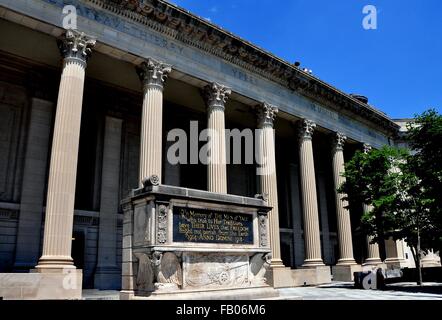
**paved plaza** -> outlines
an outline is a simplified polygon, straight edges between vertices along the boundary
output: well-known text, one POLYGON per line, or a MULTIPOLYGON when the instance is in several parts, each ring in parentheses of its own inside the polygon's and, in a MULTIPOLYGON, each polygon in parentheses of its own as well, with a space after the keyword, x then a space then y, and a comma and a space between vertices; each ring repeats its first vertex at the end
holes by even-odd
POLYGON ((295 288, 279 289, 281 296, 300 296, 304 300, 436 300, 442 300, 442 283, 426 283, 421 287, 416 286, 416 283, 400 283, 388 285, 385 290, 364 290, 354 288, 353 283, 345 282, 334 282, 330 284, 313 287, 301 287, 295 288))
MULTIPOLYGON (((305 300, 442 300, 442 283, 425 283, 423 287, 417 287, 415 283, 401 283, 388 285, 385 290, 363 290, 354 288, 353 283, 347 282, 334 282, 330 284, 313 287, 303 287, 282 289, 278 289, 282 300, 290 300, 293 296, 305 300)), ((119 300, 119 291, 83 290, 83 299, 88 300, 119 300)))

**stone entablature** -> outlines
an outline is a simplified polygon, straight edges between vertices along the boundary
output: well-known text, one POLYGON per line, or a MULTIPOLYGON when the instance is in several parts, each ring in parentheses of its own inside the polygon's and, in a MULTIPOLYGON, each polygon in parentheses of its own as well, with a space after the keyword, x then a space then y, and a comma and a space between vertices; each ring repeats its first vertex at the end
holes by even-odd
MULTIPOLYGON (((319 95, 309 96, 306 90, 293 90, 278 80, 280 78, 268 74, 241 60, 238 55, 224 56, 208 44, 182 39, 182 33, 161 24, 154 19, 142 16, 137 13, 108 4, 100 0, 74 0, 69 2, 62 0, 34 0, 32 6, 28 5, 26 0, 19 0, 3 5, 7 8, 57 27, 61 27, 61 11, 64 5, 73 4, 77 7, 78 21, 78 29, 96 37, 103 53, 113 55, 117 58, 131 62, 140 58, 152 57, 173 65, 177 75, 183 73, 207 82, 217 82, 230 87, 236 93, 256 101, 265 101, 278 106, 281 112, 299 118, 311 119, 321 127, 333 131, 340 130, 350 139, 367 142, 377 148, 389 143, 397 129, 391 130, 371 120, 368 115, 358 116, 337 99, 337 95, 329 94, 324 98, 319 98, 319 95), (129 14, 123 15, 124 9, 129 14), (112 46, 116 50, 109 50, 112 46)), ((372 111, 382 117, 388 125, 392 122, 382 114, 356 100, 358 111, 372 111)), ((303 76, 310 76, 299 70, 303 76)), ((324 87, 330 87, 324 83, 324 87)))
POLYGON ((147 25, 155 30, 168 35, 184 43, 211 53, 265 77, 303 95, 316 100, 336 110, 346 109, 353 113, 366 118, 391 132, 396 133, 399 127, 384 115, 366 104, 320 80, 283 60, 203 19, 168 2, 159 0, 86 0, 101 8, 108 10, 137 22, 147 25))
POLYGON ((144 297, 211 289, 247 289, 268 286, 264 277, 270 257, 270 244, 268 240, 268 222, 267 215, 270 208, 263 199, 250 198, 161 185, 153 185, 147 180, 144 187, 134 191, 131 197, 123 201, 124 216, 123 237, 123 285, 122 292, 127 295, 121 297, 144 297))

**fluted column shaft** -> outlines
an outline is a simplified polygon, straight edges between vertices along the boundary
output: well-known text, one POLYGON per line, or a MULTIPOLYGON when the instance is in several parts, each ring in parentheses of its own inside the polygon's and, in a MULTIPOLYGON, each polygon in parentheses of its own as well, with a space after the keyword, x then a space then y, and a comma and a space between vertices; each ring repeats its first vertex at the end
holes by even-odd
POLYGON ((318 266, 323 265, 323 261, 321 255, 320 232, 318 210, 315 173, 312 140, 313 133, 316 126, 312 121, 307 120, 303 120, 299 133, 299 156, 301 189, 303 210, 304 228, 305 252, 305 258, 303 266, 307 267, 312 266, 318 266))
POLYGON ((168 75, 171 71, 171 66, 148 57, 148 59, 140 65, 137 69, 138 74, 143 84, 143 99, 141 127, 140 146, 139 183, 141 187, 143 180, 148 179, 152 176, 157 176, 161 184, 162 168, 162 133, 163 111, 163 94, 164 84, 168 75))
MULTIPOLYGON (((364 265, 377 265, 382 263, 380 256, 379 244, 377 243, 371 243, 373 237, 369 236, 367 236, 367 257, 364 262, 364 265)), ((369 212, 373 210, 373 208, 371 205, 363 204, 363 211, 364 213, 369 212)), ((366 153, 370 152, 372 148, 370 145, 364 143, 363 148, 363 152, 366 153)))
POLYGON ((270 243, 272 254, 271 267, 284 267, 283 263, 281 259, 280 242, 279 214, 278 205, 275 146, 275 142, 273 124, 275 118, 278 111, 277 107, 264 103, 258 107, 258 124, 257 141, 256 145, 257 149, 258 163, 257 174, 259 178, 259 191, 264 197, 272 208, 268 215, 270 243))
POLYGON ((227 194, 227 180, 226 157, 225 124, 225 103, 228 97, 231 93, 230 89, 222 85, 215 83, 213 83, 205 87, 204 92, 204 97, 206 102, 208 115, 208 132, 209 136, 208 145, 209 154, 207 164, 207 181, 208 191, 223 194, 227 194))
POLYGON ((344 171, 344 161, 343 148, 346 138, 343 134, 337 133, 334 139, 334 145, 332 153, 334 187, 335 191, 335 199, 337 219, 337 226, 339 245, 340 253, 340 257, 338 261, 338 265, 349 264, 356 264, 353 254, 353 248, 350 213, 348 209, 346 209, 348 202, 343 200, 344 194, 338 192, 337 190, 345 181, 345 177, 341 176, 344 171))
POLYGON ((74 207, 80 128, 86 61, 96 41, 87 38, 84 34, 69 30, 63 40, 59 41, 59 46, 64 57, 64 61, 59 90, 52 146, 47 197, 43 249, 43 254, 36 269, 55 268, 74 268, 71 254, 74 207))
MULTIPOLYGON (((377 265, 382 263, 382 261, 380 257, 380 252, 378 243, 371 243, 371 242, 373 238, 372 236, 367 236, 367 257, 364 262, 364 265, 377 265)), ((370 212, 372 209, 372 207, 368 205, 364 204, 363 207, 364 212, 370 212)))

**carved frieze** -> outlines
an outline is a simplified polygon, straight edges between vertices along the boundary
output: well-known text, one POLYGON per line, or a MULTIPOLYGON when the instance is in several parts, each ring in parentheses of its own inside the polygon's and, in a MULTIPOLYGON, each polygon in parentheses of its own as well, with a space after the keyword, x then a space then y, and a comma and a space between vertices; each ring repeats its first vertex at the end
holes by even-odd
POLYGON ((296 66, 276 58, 269 53, 248 43, 237 37, 165 1, 153 0, 87 0, 95 5, 111 11, 125 17, 148 26, 180 41, 219 56, 226 60, 259 74, 286 87, 316 100, 336 110, 347 109, 353 113, 369 119, 373 122, 391 132, 397 132, 398 128, 394 123, 380 113, 375 111, 366 104, 357 100, 327 84, 296 66))
POLYGON ((188 253, 190 254, 184 254, 183 263, 184 281, 184 287, 193 288, 212 287, 243 287, 249 285, 249 257, 246 255, 237 255, 204 253, 194 254, 188 253))

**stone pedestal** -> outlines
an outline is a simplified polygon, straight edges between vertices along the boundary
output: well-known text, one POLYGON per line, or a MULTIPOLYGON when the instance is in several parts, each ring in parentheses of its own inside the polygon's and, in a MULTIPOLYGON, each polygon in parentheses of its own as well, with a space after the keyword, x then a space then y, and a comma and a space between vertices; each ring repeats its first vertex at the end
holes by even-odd
POLYGON ((323 284, 331 283, 331 278, 330 267, 326 266, 318 266, 314 267, 302 268, 299 269, 291 270, 292 272, 293 286, 313 286, 323 284))
POLYGON ((82 271, 77 269, 68 269, 63 272, 56 269, 40 269, 39 272, 23 273, 4 273, 0 274, 0 297, 6 300, 55 300, 59 299, 72 300, 76 300, 81 299, 82 287, 82 271))
POLYGON ((342 265, 344 264, 332 266, 332 269, 333 281, 339 281, 350 282, 354 281, 354 272, 360 272, 364 269, 363 268, 362 266, 355 263, 356 264, 342 265))
POLYGON ((204 191, 159 185, 155 180, 145 184, 144 188, 134 191, 131 197, 123 201, 124 215, 123 236, 122 299, 207 299, 208 291, 217 293, 219 298, 230 299, 244 295, 245 299, 252 293, 266 293, 267 297, 277 297, 277 292, 268 285, 265 275, 270 263, 270 250, 268 238, 268 222, 267 214, 270 209, 263 200, 211 193, 204 191))
POLYGON ((399 269, 408 266, 407 260, 405 259, 404 252, 404 245, 403 241, 396 241, 392 239, 389 239, 385 241, 386 256, 386 260, 384 262, 386 265, 388 269, 399 269))

